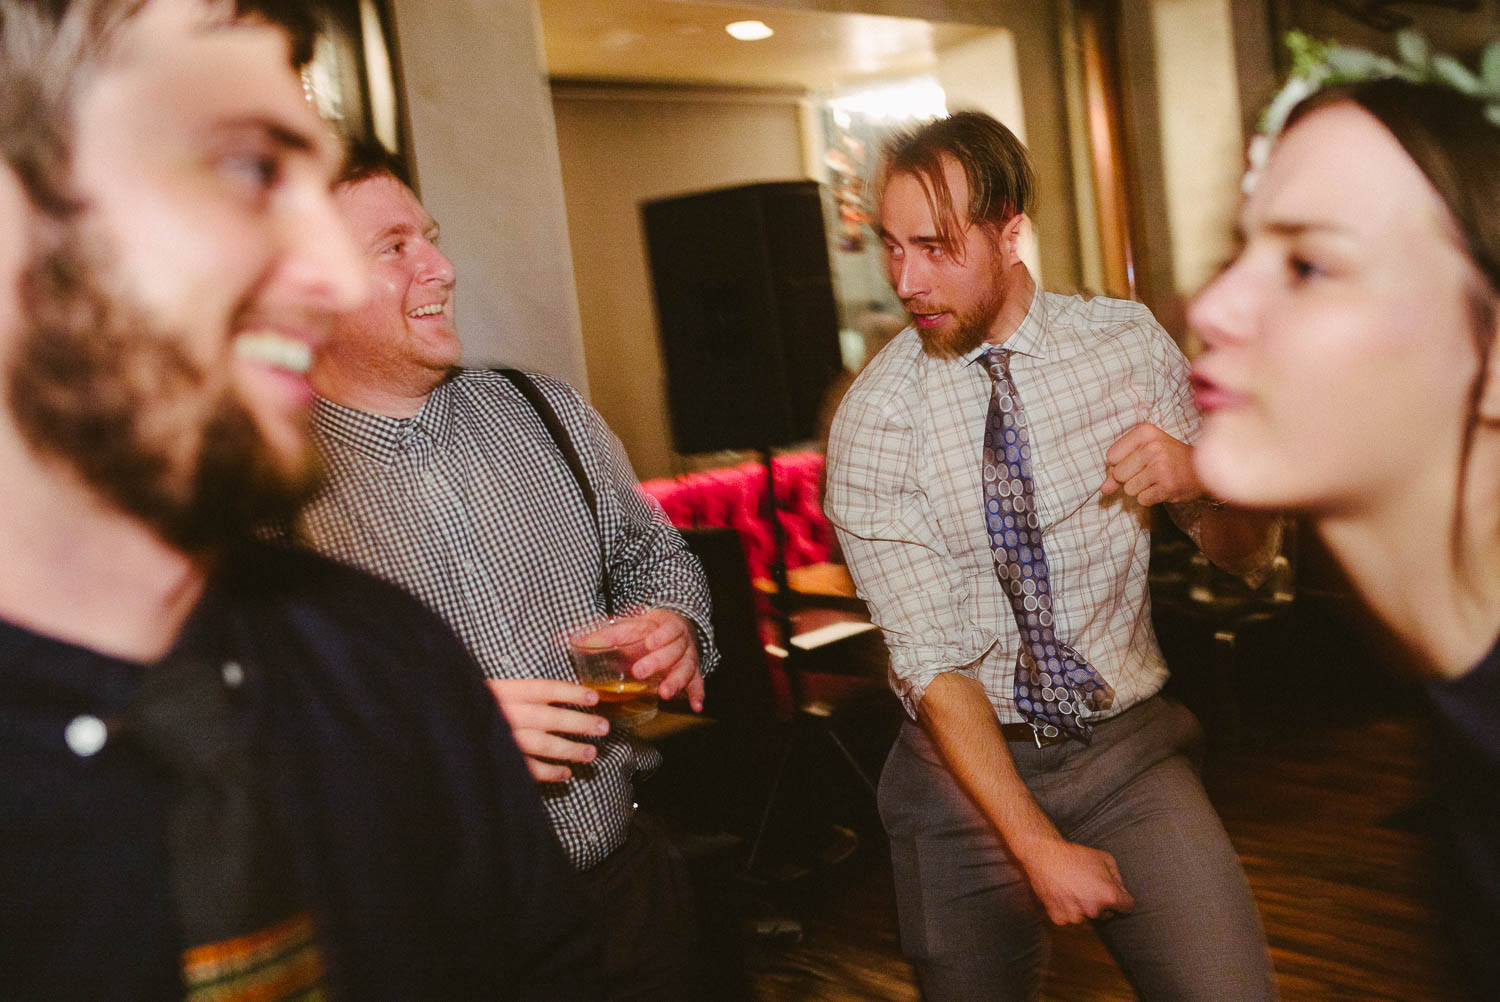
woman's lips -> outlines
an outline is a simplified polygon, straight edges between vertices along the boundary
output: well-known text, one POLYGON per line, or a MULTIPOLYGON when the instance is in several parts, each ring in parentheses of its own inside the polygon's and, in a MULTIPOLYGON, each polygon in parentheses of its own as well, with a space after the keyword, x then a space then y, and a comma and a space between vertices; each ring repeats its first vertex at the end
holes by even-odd
POLYGON ((1195 401, 1200 411, 1206 413, 1234 408, 1242 404, 1248 399, 1246 395, 1229 390, 1211 379, 1195 371, 1191 374, 1190 379, 1195 401))

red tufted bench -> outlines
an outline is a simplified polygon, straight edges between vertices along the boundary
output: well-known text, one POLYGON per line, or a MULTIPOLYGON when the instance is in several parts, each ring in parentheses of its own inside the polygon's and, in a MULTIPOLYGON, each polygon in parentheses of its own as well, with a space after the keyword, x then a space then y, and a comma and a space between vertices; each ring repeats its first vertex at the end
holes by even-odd
MULTIPOLYGON (((759 582, 768 581, 775 548, 771 527, 763 515, 767 476, 762 463, 751 461, 734 466, 642 482, 640 489, 657 500, 675 526, 698 528, 730 527, 740 534, 751 575, 759 582)), ((807 452, 774 456, 777 516, 784 530, 786 559, 788 570, 826 563, 833 552, 833 529, 822 513, 820 494, 823 457, 820 453, 807 452)))
MULTIPOLYGON (((642 482, 640 490, 658 501, 673 524, 681 528, 733 528, 743 543, 747 567, 762 597, 758 611, 763 637, 776 643, 776 632, 769 624, 770 607, 763 597, 773 590, 770 567, 774 556, 774 538, 764 515, 766 476, 763 464, 753 460, 733 466, 642 482)), ((834 533, 821 508, 823 454, 807 452, 774 456, 777 514, 785 533, 786 561, 793 590, 853 600, 853 588, 843 565, 828 562, 834 551, 834 533)), ((847 693, 869 684, 869 678, 827 675, 814 663, 805 678, 808 699, 836 703, 847 693)), ((771 657, 773 684, 782 715, 790 714, 790 689, 776 656, 771 657)), ((815 626, 834 620, 864 620, 863 615, 835 612, 830 615, 808 614, 815 626)))
POLYGON ((640 490, 660 504, 670 520, 684 532, 708 573, 724 663, 708 681, 707 720, 670 705, 636 733, 662 747, 668 764, 663 773, 676 785, 662 785, 663 796, 689 788, 701 791, 704 781, 684 772, 683 762, 721 761, 731 763, 735 789, 758 788, 769 778, 764 804, 743 832, 751 851, 745 863, 753 868, 768 819, 776 815, 781 779, 794 784, 803 771, 837 769, 844 783, 873 794, 873 777, 902 716, 885 680, 887 658, 882 640, 865 615, 843 565, 830 562, 836 550, 833 530, 821 508, 823 455, 810 452, 774 456, 775 512, 784 533, 784 550, 795 607, 791 615, 792 637, 788 641, 771 609, 771 571, 776 543, 766 512, 767 470, 757 461, 641 483, 640 490), (862 765, 849 748, 861 751, 862 765), (842 774, 846 765, 858 776, 842 774), (718 748, 705 756, 701 748, 718 748))

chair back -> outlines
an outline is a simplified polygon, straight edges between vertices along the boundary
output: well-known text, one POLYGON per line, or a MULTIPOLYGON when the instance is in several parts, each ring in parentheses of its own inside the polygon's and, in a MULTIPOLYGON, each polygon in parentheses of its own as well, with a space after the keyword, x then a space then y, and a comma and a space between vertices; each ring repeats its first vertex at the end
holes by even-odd
POLYGON ((731 726, 765 727, 775 719, 774 694, 757 612, 757 604, 740 536, 733 528, 681 529, 685 542, 703 566, 712 602, 712 624, 722 663, 706 680, 705 714, 731 726))

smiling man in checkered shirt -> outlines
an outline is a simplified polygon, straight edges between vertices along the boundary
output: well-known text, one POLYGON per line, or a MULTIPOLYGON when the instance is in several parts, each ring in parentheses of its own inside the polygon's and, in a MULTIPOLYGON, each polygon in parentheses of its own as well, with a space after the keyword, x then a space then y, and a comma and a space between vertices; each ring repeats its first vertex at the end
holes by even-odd
POLYGON ((893 285, 914 322, 867 366, 839 408, 829 447, 828 506, 855 581, 888 641, 894 687, 910 713, 881 778, 880 807, 891 841, 902 941, 929 1000, 1035 999, 1045 961, 1048 925, 1092 920, 1143 998, 1256 1001, 1276 994, 1263 934, 1236 855, 1198 780, 1194 760, 1202 735, 1190 713, 1156 695, 1167 674, 1149 619, 1149 506, 1161 502, 1217 563, 1240 569, 1269 558, 1276 536, 1274 520, 1208 505, 1189 461, 1199 422, 1179 350, 1144 307, 1134 303, 1049 295, 1039 290, 1018 254, 1033 182, 1027 153, 1011 132, 989 116, 964 112, 890 141, 877 179, 878 225, 893 285), (1113 699, 1078 702, 1097 682, 1054 674, 1067 644, 1113 689, 1113 699), (1045 558, 1005 537, 1005 511, 1017 511, 1027 534, 1038 533, 1045 558), (990 444, 999 433, 1020 444, 997 460, 990 444), (1055 700, 1060 715, 1044 720, 1036 700, 1055 700), (1004 470, 985 487, 981 460, 1004 470), (985 358, 999 344, 1008 363, 985 358), (1028 620, 1025 647, 1017 615, 1028 620))
POLYGON ((374 272, 376 294, 367 306, 337 323, 313 371, 315 439, 329 476, 328 486, 301 514, 298 534, 315 549, 405 586, 449 622, 483 670, 537 781, 558 837, 600 905, 611 999, 675 999, 692 997, 685 981, 693 953, 691 903, 680 861, 658 832, 634 814, 632 776, 657 764, 656 751, 610 729, 603 717, 574 707, 595 705, 598 694, 578 684, 562 638, 605 614, 607 586, 615 609, 647 621, 646 653, 633 668, 639 678, 654 678, 663 700, 684 693, 695 710, 703 706, 703 674, 717 658, 711 643, 708 592, 701 568, 657 506, 643 499, 618 440, 570 386, 539 375, 531 378, 560 421, 596 497, 598 524, 540 415, 508 380, 497 372, 456 368, 461 350, 453 317, 454 268, 437 245, 438 227, 403 180, 402 165, 376 151, 356 155, 335 190, 336 200, 374 272))

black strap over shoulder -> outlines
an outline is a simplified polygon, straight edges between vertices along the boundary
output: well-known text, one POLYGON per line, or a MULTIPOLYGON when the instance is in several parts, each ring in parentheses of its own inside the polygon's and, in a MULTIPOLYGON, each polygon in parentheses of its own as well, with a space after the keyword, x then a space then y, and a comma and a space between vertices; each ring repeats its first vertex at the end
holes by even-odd
POLYGON ((550 403, 530 377, 520 370, 512 368, 498 368, 493 370, 508 380, 521 394, 540 418, 564 459, 575 480, 593 521, 598 542, 602 572, 602 587, 607 615, 615 615, 614 598, 601 520, 596 495, 588 480, 573 442, 550 403))

